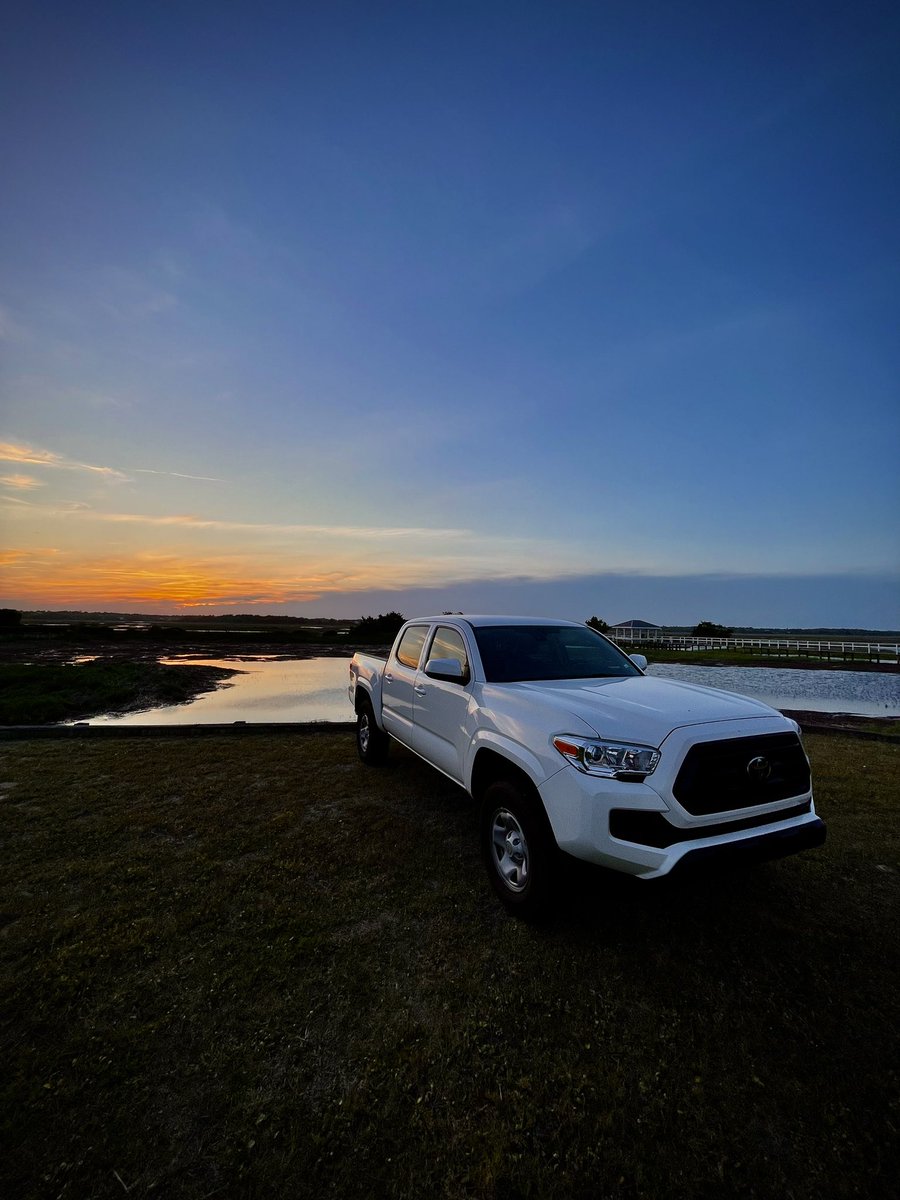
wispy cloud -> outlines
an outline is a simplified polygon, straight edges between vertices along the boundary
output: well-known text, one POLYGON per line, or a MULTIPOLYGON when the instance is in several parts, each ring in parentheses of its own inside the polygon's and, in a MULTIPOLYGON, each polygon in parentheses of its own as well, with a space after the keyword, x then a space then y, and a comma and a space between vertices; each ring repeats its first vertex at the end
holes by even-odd
POLYGON ((4 442, 0 442, 0 458, 4 461, 11 461, 53 466, 60 465, 60 456, 51 452, 28 446, 4 442))
POLYGON ((23 474, 11 474, 9 475, 0 475, 0 484, 18 490, 30 490, 39 487, 44 486, 43 481, 39 480, 32 476, 23 474))
POLYGON ((474 536, 470 530, 459 528, 437 528, 393 526, 335 525, 324 524, 238 521, 198 516, 194 514, 171 514, 159 515, 136 513, 107 512, 94 509, 82 502, 65 505, 28 505, 48 516, 74 518, 110 523, 144 525, 150 527, 177 527, 200 530, 255 533, 272 533, 290 535, 315 535, 327 538, 351 538, 380 540, 425 538, 436 540, 460 539, 474 536))
MULTIPOLYGON (((171 477, 206 482, 225 482, 222 478, 160 469, 140 468, 129 469, 131 474, 118 468, 97 465, 81 462, 60 453, 16 442, 0 442, 0 461, 13 462, 57 469, 89 472, 122 482, 133 482, 131 475, 142 474, 171 477)), ((30 485, 9 483, 12 478, 26 479, 25 476, 9 476, 2 480, 10 486, 39 486, 40 482, 36 480, 30 485)))
POLYGON ((141 468, 132 468, 134 474, 147 474, 161 476, 167 476, 199 481, 218 482, 225 482, 225 480, 219 477, 211 477, 171 471, 141 468))
POLYGON ((19 549, 21 550, 0 550, 0 567, 9 567, 17 564, 25 560, 33 557, 33 552, 19 549))
POLYGON ((84 471, 127 482, 128 478, 125 473, 114 468, 80 462, 57 453, 27 445, 8 442, 0 442, 0 461, 14 462, 58 469, 84 471))

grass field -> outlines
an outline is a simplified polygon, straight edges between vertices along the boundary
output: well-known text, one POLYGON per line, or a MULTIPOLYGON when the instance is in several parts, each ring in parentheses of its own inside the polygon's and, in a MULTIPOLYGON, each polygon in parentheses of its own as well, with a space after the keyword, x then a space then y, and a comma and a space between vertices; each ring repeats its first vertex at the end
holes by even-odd
POLYGON ((738 873, 649 884, 575 870, 556 916, 540 927, 516 923, 495 904, 477 856, 474 815, 462 793, 403 751, 380 773, 357 764, 350 734, 289 737, 27 741, 0 745, 5 869, 0 879, 4 1154, 0 1158, 0 1195, 12 1197, 437 1197, 514 1199, 528 1197, 882 1197, 891 1193, 898 1149, 898 745, 825 735, 807 738, 829 840, 822 850, 738 873))

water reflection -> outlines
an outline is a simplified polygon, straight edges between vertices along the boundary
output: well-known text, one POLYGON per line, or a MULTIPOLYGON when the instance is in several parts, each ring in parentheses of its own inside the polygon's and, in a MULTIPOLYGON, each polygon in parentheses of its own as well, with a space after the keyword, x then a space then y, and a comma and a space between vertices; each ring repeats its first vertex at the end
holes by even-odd
POLYGON ((779 709, 791 709, 823 712, 839 712, 882 717, 900 715, 900 675, 888 673, 753 667, 716 667, 661 663, 649 665, 648 675, 699 684, 735 692, 761 700, 779 709))
MULTIPOLYGON (((218 659, 178 657, 159 660, 164 663, 195 663, 240 671, 216 691, 205 693, 191 703, 126 714, 92 718, 90 724, 176 725, 192 723, 346 721, 354 719, 347 695, 348 658, 286 659, 260 656, 234 657, 218 659)), ((893 674, 779 668, 709 667, 678 664, 650 664, 649 675, 702 684, 752 696, 779 708, 885 716, 900 716, 900 676, 893 674)))
POLYGON ((152 709, 118 716, 110 715, 91 719, 88 724, 148 725, 213 724, 239 721, 258 722, 343 722, 353 720, 354 715, 347 696, 348 659, 339 658, 285 659, 261 656, 241 657, 219 659, 178 657, 159 659, 162 664, 188 664, 218 667, 239 671, 215 691, 203 694, 190 703, 152 709))

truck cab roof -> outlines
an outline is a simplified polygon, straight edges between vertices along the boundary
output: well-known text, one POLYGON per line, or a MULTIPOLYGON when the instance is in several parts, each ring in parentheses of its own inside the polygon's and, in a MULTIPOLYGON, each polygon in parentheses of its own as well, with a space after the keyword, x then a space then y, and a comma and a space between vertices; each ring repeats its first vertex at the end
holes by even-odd
POLYGON ((567 625, 579 626, 584 623, 561 619, 512 615, 452 613, 416 618, 414 623, 437 623, 455 620, 463 621, 474 627, 499 626, 533 626, 546 625, 550 626, 567 625))

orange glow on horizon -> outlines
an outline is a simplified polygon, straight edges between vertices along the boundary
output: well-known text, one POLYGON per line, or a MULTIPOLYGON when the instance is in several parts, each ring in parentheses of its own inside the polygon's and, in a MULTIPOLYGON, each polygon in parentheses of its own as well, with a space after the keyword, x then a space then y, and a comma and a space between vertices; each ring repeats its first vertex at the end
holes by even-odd
MULTIPOLYGON (((359 530, 346 526, 269 526, 227 522, 227 549, 218 527, 205 538, 173 532, 169 543, 140 546, 137 536, 126 541, 118 531, 99 543, 100 531, 84 529, 81 524, 55 526, 27 515, 17 522, 19 538, 31 534, 31 543, 0 553, 0 606, 29 610, 40 609, 169 612, 206 609, 275 608, 290 604, 304 604, 356 593, 442 587, 461 580, 535 577, 533 545, 527 566, 516 546, 505 553, 490 540, 460 545, 458 536, 433 538, 426 530, 359 530), (80 544, 47 544, 62 533, 81 539, 80 544)), ((540 555, 544 575, 562 574, 551 555, 540 555)))
POLYGON ((192 559, 160 554, 137 554, 119 557, 87 558, 52 549, 33 551, 10 551, 0 554, 0 566, 3 570, 2 603, 28 609, 61 608, 65 609, 154 608, 178 609, 275 606, 315 601, 330 593, 393 586, 379 569, 333 571, 307 570, 246 559, 192 559))

